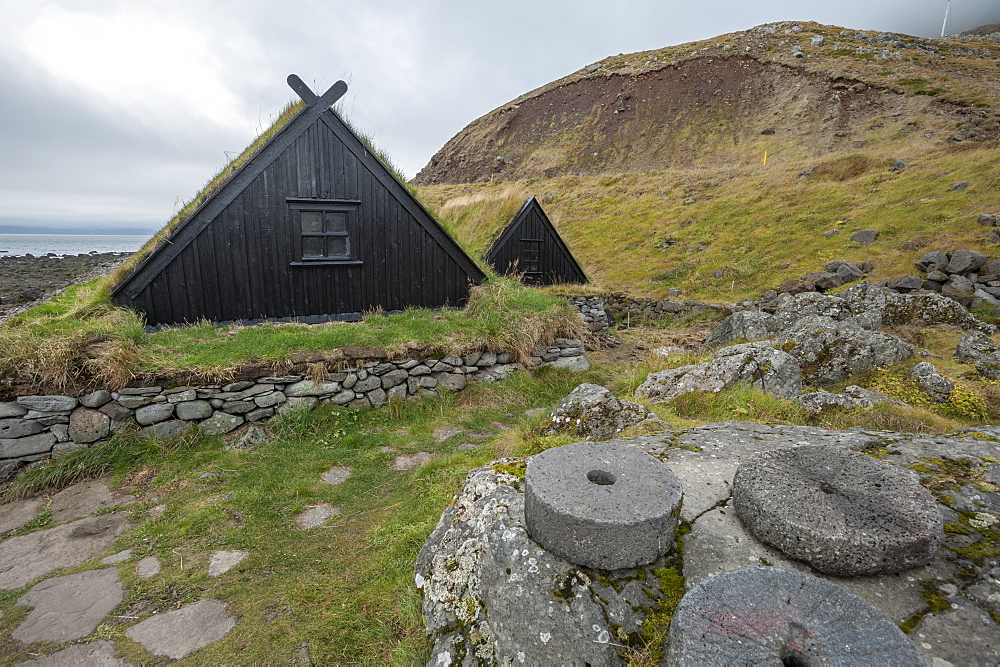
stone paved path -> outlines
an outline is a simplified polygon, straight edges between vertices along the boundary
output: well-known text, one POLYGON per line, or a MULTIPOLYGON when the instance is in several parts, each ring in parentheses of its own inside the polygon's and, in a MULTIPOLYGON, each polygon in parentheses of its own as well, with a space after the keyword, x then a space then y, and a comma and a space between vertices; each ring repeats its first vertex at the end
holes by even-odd
MULTIPOLYGON (((140 578, 153 578, 162 570, 158 557, 151 555, 138 559, 133 548, 104 555, 98 568, 63 576, 44 578, 56 570, 79 566, 108 552, 116 540, 130 528, 125 512, 101 513, 137 500, 132 496, 110 489, 104 481, 94 480, 78 483, 54 495, 49 501, 42 497, 0 505, 0 534, 18 529, 31 521, 50 505, 52 527, 0 541, 0 590, 18 590, 36 581, 15 603, 31 609, 11 636, 36 655, 57 644, 90 636, 126 596, 116 564, 132 571, 140 578)), ((225 602, 204 599, 167 613, 155 614, 127 629, 125 634, 154 655, 178 660, 225 636, 236 625, 236 618, 227 614, 225 602)), ((112 641, 100 640, 76 645, 17 664, 34 666, 91 665, 130 665, 116 655, 118 649, 112 641)), ((207 574, 213 577, 223 576, 250 554, 245 551, 215 551, 211 556, 207 574)), ((320 525, 337 512, 309 518, 320 525)))

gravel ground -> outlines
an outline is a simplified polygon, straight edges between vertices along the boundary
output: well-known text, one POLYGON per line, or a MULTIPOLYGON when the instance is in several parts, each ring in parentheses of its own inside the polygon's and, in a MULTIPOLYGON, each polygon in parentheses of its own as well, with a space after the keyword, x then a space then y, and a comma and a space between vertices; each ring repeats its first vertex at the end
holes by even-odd
POLYGON ((71 285, 109 272, 127 259, 131 253, 92 254, 60 257, 32 257, 8 256, 0 257, 0 322, 4 318, 25 310, 71 285))

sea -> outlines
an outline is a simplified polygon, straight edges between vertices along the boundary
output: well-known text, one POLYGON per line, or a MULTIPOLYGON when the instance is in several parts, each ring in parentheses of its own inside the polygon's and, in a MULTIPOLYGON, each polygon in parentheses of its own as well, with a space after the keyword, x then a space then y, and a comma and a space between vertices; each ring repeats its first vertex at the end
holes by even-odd
POLYGON ((0 256, 22 256, 28 254, 38 257, 53 253, 58 256, 85 254, 93 252, 101 253, 118 252, 135 252, 149 239, 151 235, 82 235, 60 234, 0 234, 0 256))

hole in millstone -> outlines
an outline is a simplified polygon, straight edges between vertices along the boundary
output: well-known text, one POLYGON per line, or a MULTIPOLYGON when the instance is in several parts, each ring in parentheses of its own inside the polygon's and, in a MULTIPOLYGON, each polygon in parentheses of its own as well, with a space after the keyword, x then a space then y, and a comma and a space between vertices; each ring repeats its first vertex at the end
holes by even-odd
POLYGON ((810 664, 805 655, 798 651, 794 650, 788 650, 781 656, 781 662, 784 667, 808 667, 810 664))
POLYGON ((611 485, 615 483, 616 479, 615 475, 609 472, 601 470, 592 470, 587 475, 588 480, 592 483, 600 485, 611 485))
POLYGON ((821 491, 827 494, 832 494, 836 492, 835 486, 826 481, 820 481, 819 487, 821 491))

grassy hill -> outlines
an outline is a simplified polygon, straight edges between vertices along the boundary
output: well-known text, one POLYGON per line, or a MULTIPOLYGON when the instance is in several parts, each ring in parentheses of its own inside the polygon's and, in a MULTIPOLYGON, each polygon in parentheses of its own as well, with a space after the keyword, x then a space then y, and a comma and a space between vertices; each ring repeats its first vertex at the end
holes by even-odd
POLYGON ((969 247, 991 254, 997 252, 977 222, 978 214, 999 209, 1000 165, 1000 45, 929 39, 786 22, 669 48, 608 58, 527 94, 476 120, 445 145, 415 178, 421 196, 468 248, 481 253, 525 197, 535 194, 600 288, 655 296, 679 286, 688 298, 729 301, 747 298, 835 259, 872 260, 876 279, 911 273, 913 261, 928 250, 969 247), (880 231, 879 241, 864 249, 848 239, 862 228, 880 231))

